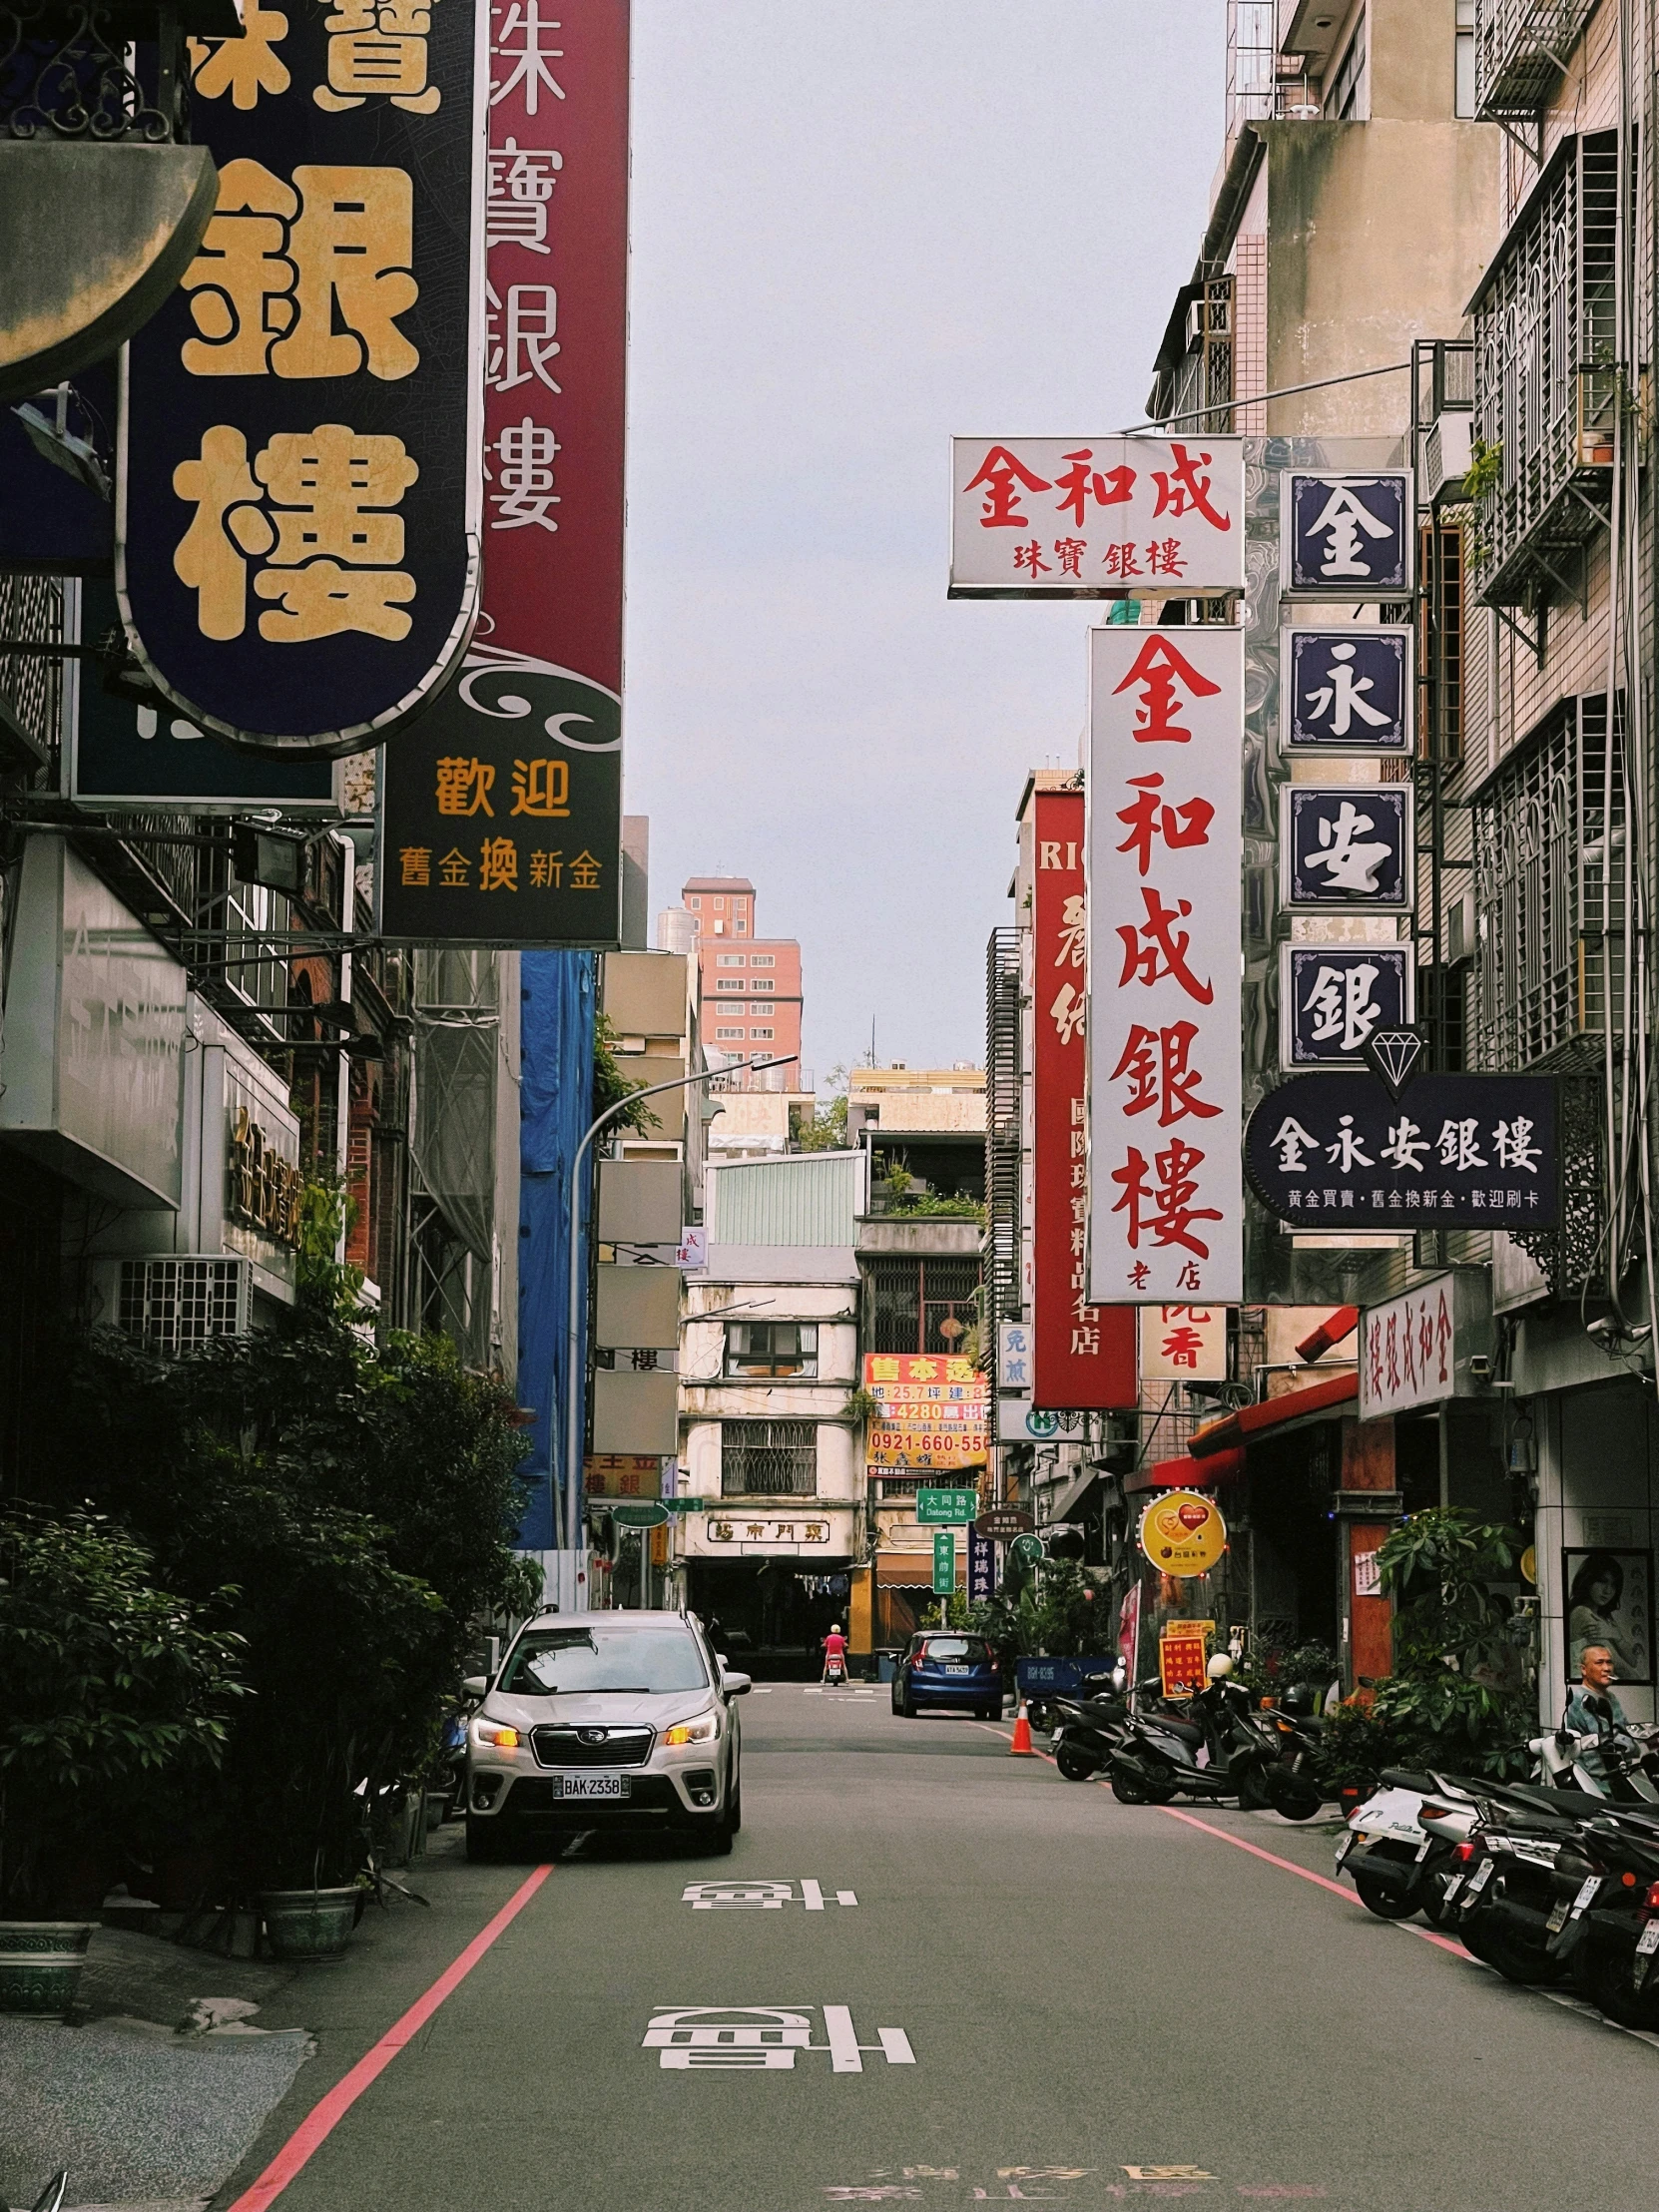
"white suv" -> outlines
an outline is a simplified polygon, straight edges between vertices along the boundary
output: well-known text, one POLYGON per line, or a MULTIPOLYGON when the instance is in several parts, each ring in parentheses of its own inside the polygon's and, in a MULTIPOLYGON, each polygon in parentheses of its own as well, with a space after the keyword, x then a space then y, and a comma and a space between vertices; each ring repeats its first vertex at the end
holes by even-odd
POLYGON ((545 1839, 577 1831, 674 1832, 701 1838, 710 1852, 728 1854, 741 1823, 740 1729, 735 1699, 751 1688, 749 1677, 726 1670, 693 1616, 641 1611, 539 1615, 518 1631, 493 1682, 471 1677, 464 1688, 483 1702, 468 1724, 466 1842, 469 1859, 492 1859, 526 1851, 545 1839))

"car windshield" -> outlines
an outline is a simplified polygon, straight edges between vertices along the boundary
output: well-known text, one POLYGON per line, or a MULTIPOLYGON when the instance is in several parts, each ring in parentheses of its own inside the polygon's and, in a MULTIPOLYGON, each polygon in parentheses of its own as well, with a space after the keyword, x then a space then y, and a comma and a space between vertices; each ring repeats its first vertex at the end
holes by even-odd
POLYGON ((988 1648, 981 1640, 960 1636, 934 1636, 927 1639, 923 1647, 923 1654, 929 1662, 953 1664, 982 1664, 991 1657, 988 1648))
POLYGON ((537 1696, 577 1692, 660 1693, 695 1689, 708 1685, 709 1673, 694 1637, 682 1628, 569 1627, 527 1631, 512 1651, 498 1687, 509 1694, 537 1696))

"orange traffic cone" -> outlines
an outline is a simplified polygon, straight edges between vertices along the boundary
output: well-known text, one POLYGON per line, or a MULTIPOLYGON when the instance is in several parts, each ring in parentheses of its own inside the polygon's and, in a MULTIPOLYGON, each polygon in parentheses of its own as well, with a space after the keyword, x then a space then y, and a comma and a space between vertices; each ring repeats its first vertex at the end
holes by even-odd
POLYGON ((1032 1739, 1026 1704, 1022 1698, 1019 1706, 1010 1746, 1010 1754, 1014 1756, 1036 1756, 1032 1739))

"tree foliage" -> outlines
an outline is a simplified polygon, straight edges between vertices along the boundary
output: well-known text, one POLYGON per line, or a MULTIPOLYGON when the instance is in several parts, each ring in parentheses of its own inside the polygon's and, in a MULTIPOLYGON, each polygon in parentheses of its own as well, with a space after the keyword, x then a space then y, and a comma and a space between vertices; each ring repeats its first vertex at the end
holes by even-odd
POLYGON ((253 1694, 232 1717, 216 1804, 223 1838, 247 1884, 348 1880, 358 1864, 363 1797, 358 1790, 416 1776, 429 1759, 479 1614, 523 1607, 522 1569, 508 1545, 522 1503, 516 1470, 523 1449, 510 1396, 498 1382, 466 1372, 448 1341, 395 1336, 372 1348, 321 1297, 303 1302, 286 1326, 164 1361, 126 1338, 105 1336, 67 1350, 54 1424, 39 1453, 42 1494, 61 1507, 85 1496, 153 1552, 162 1583, 192 1605, 224 1598, 228 1625, 245 1640, 244 1676, 253 1694))
POLYGON ((52 1912, 54 1882, 65 1861, 166 1786, 217 1769, 225 1756, 234 1701, 244 1694, 245 1639, 227 1625, 241 1592, 221 1585, 194 1602, 156 1586, 154 1557, 146 1546, 104 1517, 82 1509, 57 1517, 21 1508, 0 1516, 0 1912, 52 1912))

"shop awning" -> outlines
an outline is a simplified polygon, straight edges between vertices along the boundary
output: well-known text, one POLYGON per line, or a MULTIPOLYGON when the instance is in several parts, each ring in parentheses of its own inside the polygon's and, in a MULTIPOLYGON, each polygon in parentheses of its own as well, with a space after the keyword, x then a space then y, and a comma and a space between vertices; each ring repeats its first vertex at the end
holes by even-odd
POLYGON ((1090 1466, 1076 1471, 1054 1494, 1049 1502, 1046 1524, 1066 1520, 1074 1511, 1090 1488, 1101 1478, 1101 1469, 1090 1466))
POLYGON ((1336 1375, 1319 1383, 1234 1410, 1196 1430, 1190 1440, 1189 1450, 1196 1459, 1206 1459, 1218 1453, 1238 1448, 1313 1418, 1329 1418, 1358 1397, 1358 1370, 1336 1375))
POLYGON ((1139 1468, 1124 1478, 1125 1492, 1129 1494, 1157 1489, 1208 1488, 1222 1482, 1241 1478, 1245 1472, 1245 1451, 1241 1446, 1210 1453, 1202 1459, 1181 1455, 1139 1468))

